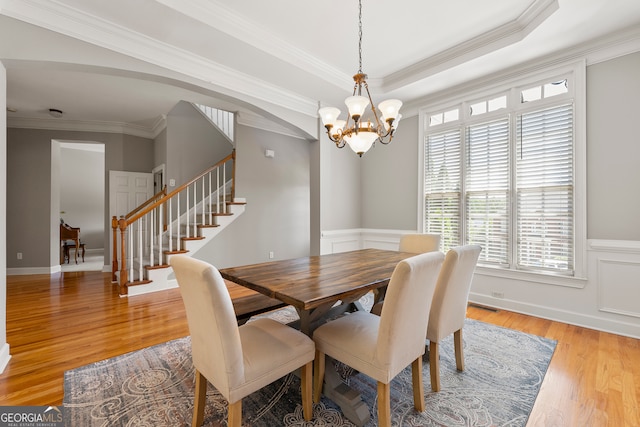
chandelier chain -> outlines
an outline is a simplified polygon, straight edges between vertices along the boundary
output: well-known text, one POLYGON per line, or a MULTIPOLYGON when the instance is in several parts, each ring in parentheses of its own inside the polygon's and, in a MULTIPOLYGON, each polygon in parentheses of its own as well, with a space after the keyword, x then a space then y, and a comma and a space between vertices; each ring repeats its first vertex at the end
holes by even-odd
POLYGON ((362 2, 363 1, 359 0, 359 34, 358 32, 359 38, 359 73, 362 73, 362 38, 363 34, 362 29, 362 2))

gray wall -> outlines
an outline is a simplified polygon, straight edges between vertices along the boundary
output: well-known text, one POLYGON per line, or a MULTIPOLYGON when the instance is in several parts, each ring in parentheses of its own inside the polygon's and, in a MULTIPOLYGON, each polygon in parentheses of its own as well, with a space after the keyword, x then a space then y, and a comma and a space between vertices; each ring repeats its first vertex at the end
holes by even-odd
POLYGON ((329 140, 323 127, 319 143, 320 157, 320 227, 322 231, 360 228, 362 224, 363 201, 362 196, 362 166, 366 158, 360 158, 347 146, 341 149, 337 149, 334 143, 329 140))
MULTIPOLYGON (((640 241, 640 198, 638 191, 640 184, 640 135, 637 129, 640 93, 640 52, 587 67, 587 238, 594 239, 640 241)), ((418 228, 418 131, 419 127, 418 116, 402 120, 396 139, 389 146, 377 146, 363 157, 362 192, 363 228, 409 230, 418 228)))
MULTIPOLYGON (((60 216, 68 225, 81 228, 81 240, 85 245, 86 250, 104 249, 105 183, 105 175, 104 170, 105 164, 103 152, 87 150, 82 148, 62 147, 60 159, 60 216)), ((73 144, 79 147, 85 146, 87 144, 73 144)))
POLYGON ((119 170, 135 172, 150 172, 153 167, 153 141, 145 138, 121 134, 8 128, 7 136, 7 268, 51 267, 59 264, 59 214, 60 210, 59 175, 60 162, 59 145, 52 144, 52 140, 78 141, 97 141, 105 144, 105 243, 110 237, 110 220, 108 216, 108 206, 107 175, 109 170, 119 170), (23 252, 23 260, 16 260, 16 252, 23 252))
POLYGON ((640 159, 640 134, 638 130, 638 120, 640 113, 640 52, 587 67, 587 172, 588 176, 587 219, 588 228, 587 233, 589 239, 624 240, 640 241, 640 167, 637 163, 640 159))
POLYGON ((191 179, 231 153, 233 146, 212 124, 189 103, 181 101, 167 114, 166 143, 167 154, 165 158, 166 170, 165 183, 171 179, 175 179, 176 187, 191 179))
POLYGON ((237 181, 236 196, 247 199, 246 211, 219 234, 213 241, 198 252, 195 257, 208 261, 220 268, 231 266, 265 261, 269 259, 269 252, 273 250, 275 259, 293 258, 308 255, 310 250, 310 160, 311 144, 303 140, 244 126, 236 126, 237 181), (274 150, 275 158, 265 157, 265 149, 274 150))
MULTIPOLYGON (((164 164, 166 167, 167 159, 167 132, 166 127, 154 138, 154 168, 164 164)), ((166 175, 164 178, 164 183, 167 184, 166 175)))
POLYGON ((362 193, 363 202, 362 215, 362 228, 405 230, 416 230, 418 226, 418 169, 419 154, 418 115, 401 120, 397 134, 389 145, 378 144, 366 154, 362 167, 363 180, 362 193))

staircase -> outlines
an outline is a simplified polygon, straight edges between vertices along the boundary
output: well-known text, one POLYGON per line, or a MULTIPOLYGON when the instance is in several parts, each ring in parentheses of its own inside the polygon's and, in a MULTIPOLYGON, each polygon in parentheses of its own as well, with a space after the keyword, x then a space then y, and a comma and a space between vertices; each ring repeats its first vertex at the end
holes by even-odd
POLYGON ((112 217, 113 243, 112 266, 112 281, 118 283, 120 296, 130 296, 177 287, 169 261, 170 257, 177 254, 193 255, 240 215, 244 212, 246 201, 235 197, 235 150, 230 155, 191 180, 167 194, 166 187, 127 215, 119 218, 112 217))

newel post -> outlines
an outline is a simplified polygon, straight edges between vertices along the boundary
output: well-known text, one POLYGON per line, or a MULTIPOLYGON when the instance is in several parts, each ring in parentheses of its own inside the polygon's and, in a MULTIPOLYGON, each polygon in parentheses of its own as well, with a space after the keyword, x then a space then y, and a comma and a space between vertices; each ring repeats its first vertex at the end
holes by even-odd
POLYGON ((111 224, 113 232, 113 238, 112 251, 113 249, 112 258, 112 283, 117 281, 116 273, 118 270, 117 244, 117 242, 118 219, 113 215, 111 224))
POLYGON ((119 227, 120 231, 121 257, 121 264, 119 282, 119 291, 120 295, 125 295, 128 293, 126 285, 128 282, 128 277, 126 257, 126 240, 125 236, 126 234, 127 222, 125 218, 121 217, 118 222, 119 227))

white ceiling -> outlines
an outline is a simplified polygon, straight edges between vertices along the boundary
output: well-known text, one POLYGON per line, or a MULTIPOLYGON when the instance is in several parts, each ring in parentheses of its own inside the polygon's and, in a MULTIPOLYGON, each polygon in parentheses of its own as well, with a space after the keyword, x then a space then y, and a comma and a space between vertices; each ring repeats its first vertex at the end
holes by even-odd
MULTIPOLYGON (((237 111, 253 111, 299 131, 300 135, 313 136, 317 105, 340 104, 353 88, 352 75, 358 71, 358 5, 356 0, 301 1, 297 0, 188 0, 0 0, 0 59, 7 69, 7 103, 9 123, 73 121, 90 127, 97 124, 117 126, 149 133, 179 100, 188 100, 237 111), (47 108, 56 108, 66 112, 61 120, 48 117, 47 108)), ((363 0, 363 70, 367 75, 376 102, 389 97, 399 97, 410 109, 430 94, 503 69, 618 35, 616 40, 640 39, 640 0, 442 0, 363 0)))

